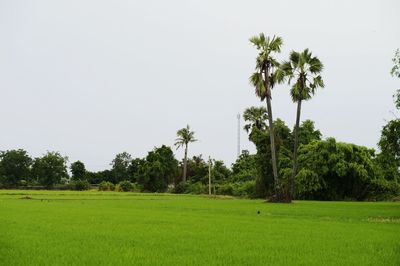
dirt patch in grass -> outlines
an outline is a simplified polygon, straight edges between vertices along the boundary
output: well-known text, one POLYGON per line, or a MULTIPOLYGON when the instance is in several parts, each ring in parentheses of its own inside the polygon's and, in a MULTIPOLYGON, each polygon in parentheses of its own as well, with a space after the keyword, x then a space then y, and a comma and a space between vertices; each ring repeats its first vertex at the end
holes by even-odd
POLYGON ((400 218, 394 217, 370 217, 366 219, 368 222, 381 223, 389 223, 400 224, 400 218))
POLYGON ((19 199, 28 200, 34 199, 32 197, 28 196, 24 196, 19 199))

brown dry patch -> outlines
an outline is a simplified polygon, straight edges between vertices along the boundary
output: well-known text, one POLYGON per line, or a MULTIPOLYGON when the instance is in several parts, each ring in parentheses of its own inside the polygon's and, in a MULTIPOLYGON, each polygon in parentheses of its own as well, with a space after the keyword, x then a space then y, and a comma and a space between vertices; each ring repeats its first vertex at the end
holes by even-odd
POLYGON ((387 223, 396 224, 400 224, 400 218, 390 217, 370 217, 366 220, 369 222, 380 223, 387 223))
POLYGON ((28 196, 24 196, 19 199, 22 199, 29 200, 34 199, 32 197, 28 196))

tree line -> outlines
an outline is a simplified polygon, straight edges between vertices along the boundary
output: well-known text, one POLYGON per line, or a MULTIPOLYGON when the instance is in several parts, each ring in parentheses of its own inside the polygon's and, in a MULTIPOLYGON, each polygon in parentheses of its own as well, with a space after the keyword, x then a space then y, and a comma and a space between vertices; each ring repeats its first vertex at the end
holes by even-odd
MULTIPOLYGON (((229 168, 221 160, 204 160, 201 155, 188 157, 189 144, 196 141, 195 132, 190 129, 189 125, 177 131, 176 148, 184 148, 184 157, 181 162, 175 158, 172 148, 165 145, 153 149, 143 158, 133 158, 127 151, 117 154, 111 164, 111 168, 96 172, 87 171, 83 162, 77 161, 70 165, 71 177, 67 168, 67 158, 62 156, 57 152, 49 152, 38 158, 31 158, 25 150, 12 150, 0 152, 0 187, 42 186, 46 188, 61 187, 73 189, 88 189, 90 184, 98 184, 100 190, 167 192, 180 193, 207 193, 210 174, 212 178, 213 192, 217 194, 264 198, 274 202, 290 202, 294 199, 339 200, 347 199, 362 200, 378 200, 398 197, 400 193, 400 121, 397 117, 391 120, 383 127, 378 145, 380 152, 355 144, 338 142, 333 138, 321 139, 322 135, 311 120, 300 121, 302 105, 304 101, 310 100, 317 90, 325 86, 321 75, 323 63, 307 49, 300 52, 292 51, 287 61, 278 62, 274 56, 280 52, 283 42, 280 37, 266 37, 263 33, 249 39, 257 50, 255 71, 250 77, 250 83, 254 86, 256 96, 266 103, 266 107, 262 106, 251 106, 244 111, 243 117, 246 122, 244 129, 248 134, 249 139, 256 147, 257 152, 252 154, 245 150, 229 168), (273 120, 272 107, 272 89, 280 83, 287 83, 291 85, 289 93, 291 99, 296 105, 296 117, 293 129, 289 128, 282 119, 273 120)), ((393 60, 394 66, 390 73, 395 77, 400 78, 400 52, 397 51, 393 60)), ((400 109, 400 89, 394 94, 395 108, 400 109)))

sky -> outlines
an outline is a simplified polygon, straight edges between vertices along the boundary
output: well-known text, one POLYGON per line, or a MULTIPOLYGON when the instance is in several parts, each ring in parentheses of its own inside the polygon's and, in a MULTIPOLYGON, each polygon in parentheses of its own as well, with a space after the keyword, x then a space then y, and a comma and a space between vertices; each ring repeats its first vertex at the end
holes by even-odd
MULTIPOLYGON (((389 76, 395 49, 400 48, 400 0, 330 1, 313 0, 294 1, 172 0, 166 1, 42 0, 0 0, 0 150, 23 148, 34 157, 40 156, 47 151, 57 151, 69 157, 70 162, 82 160, 90 171, 106 169, 117 153, 127 151, 134 157, 145 157, 148 151, 163 144, 171 146, 179 160, 184 152, 173 147, 177 130, 189 124, 199 141, 189 146, 189 156, 200 154, 225 161, 228 166, 237 158, 237 113, 243 113, 246 107, 266 105, 256 97, 248 79, 254 69, 257 50, 249 44, 249 37, 262 32, 269 36, 278 35, 284 39, 283 52, 275 57, 280 60, 286 60, 291 50, 300 51, 308 47, 324 64, 323 78, 326 86, 302 106, 302 120, 311 119, 326 138, 332 136, 338 140, 376 148, 382 126, 395 115, 392 95, 400 85, 400 80, 389 76)), ((296 108, 289 96, 289 85, 279 85, 274 88, 272 103, 274 118, 282 118, 291 129, 294 123, 296 108)), ((243 129, 240 134, 241 148, 256 152, 243 129)))

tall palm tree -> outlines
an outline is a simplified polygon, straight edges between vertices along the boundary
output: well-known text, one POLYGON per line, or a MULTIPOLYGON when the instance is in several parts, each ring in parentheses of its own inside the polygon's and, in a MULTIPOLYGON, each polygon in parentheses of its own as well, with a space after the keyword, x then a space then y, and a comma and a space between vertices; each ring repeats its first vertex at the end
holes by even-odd
POLYGON ((194 131, 191 131, 189 125, 187 125, 186 128, 183 128, 177 131, 177 134, 178 138, 176 139, 175 146, 177 146, 177 149, 181 147, 185 147, 184 160, 183 177, 183 181, 186 181, 187 169, 187 159, 188 145, 189 143, 197 141, 198 140, 194 138, 194 131))
POLYGON ((257 128, 258 130, 265 131, 267 127, 266 122, 267 118, 268 120, 267 112, 266 108, 262 106, 258 107, 253 106, 248 108, 244 111, 243 116, 244 120, 248 122, 244 127, 244 129, 248 134, 250 131, 250 135, 253 128, 257 128))
POLYGON ((299 127, 302 102, 311 99, 317 88, 324 88, 324 83, 320 75, 323 69, 323 63, 307 49, 302 52, 298 52, 292 51, 288 62, 282 63, 278 71, 276 71, 276 81, 283 81, 287 78, 289 85, 293 79, 293 83, 290 92, 293 102, 297 103, 296 124, 295 123, 294 133, 295 141, 294 139, 293 162, 293 169, 289 185, 289 196, 292 200, 294 193, 294 180, 298 169, 297 156, 297 152, 299 141, 298 137, 299 135, 299 127))
POLYGON ((255 72, 251 75, 250 80, 251 84, 255 87, 255 94, 262 100, 260 101, 266 100, 270 135, 272 164, 276 197, 277 197, 277 201, 282 201, 280 184, 278 175, 276 154, 275 141, 275 137, 273 125, 273 120, 271 98, 271 90, 274 86, 275 82, 275 69, 280 66, 273 56, 274 53, 280 53, 280 48, 283 43, 282 38, 275 36, 271 38, 266 36, 262 33, 258 35, 250 38, 250 42, 255 46, 259 53, 256 59, 256 63, 255 72))

